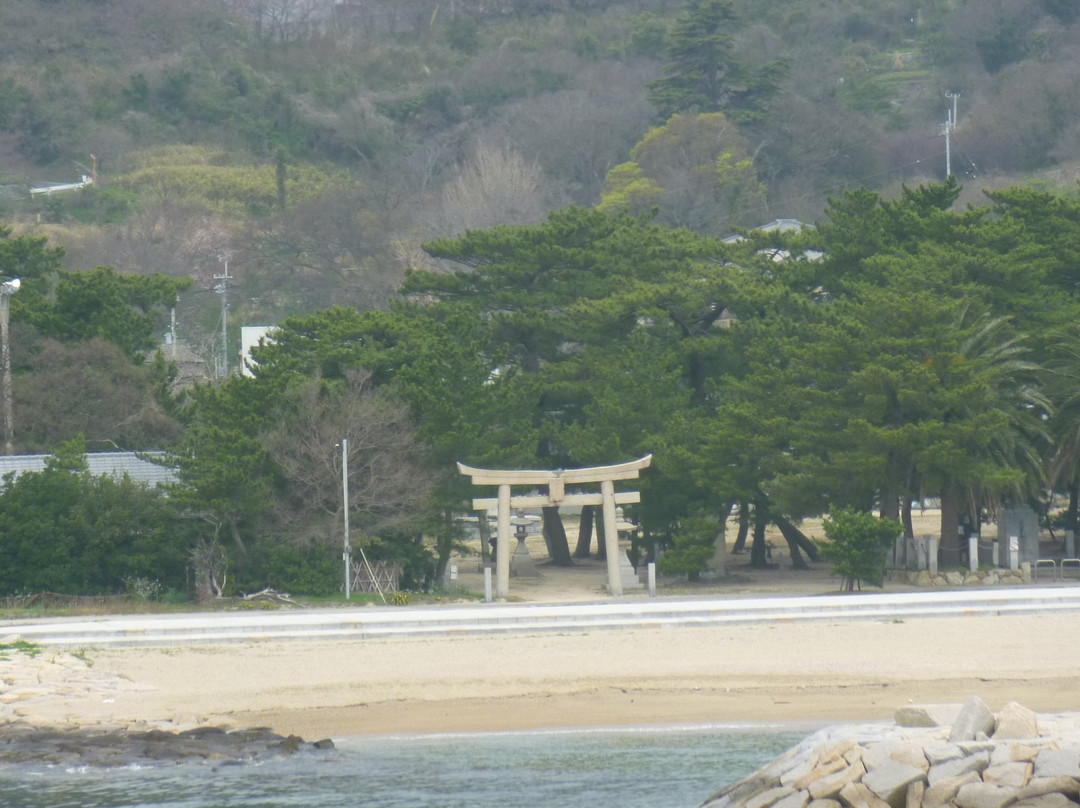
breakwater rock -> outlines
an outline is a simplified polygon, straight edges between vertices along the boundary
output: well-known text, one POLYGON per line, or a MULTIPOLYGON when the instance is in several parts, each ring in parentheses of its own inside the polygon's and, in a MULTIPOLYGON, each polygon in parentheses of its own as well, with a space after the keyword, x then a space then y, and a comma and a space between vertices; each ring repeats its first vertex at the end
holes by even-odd
POLYGON ((964 705, 913 705, 899 709, 892 724, 834 727, 822 730, 746 779, 711 796, 701 808, 1069 808, 1080 804, 1080 713, 1037 714, 1013 701, 996 714, 979 698, 975 696, 964 705))
POLYGON ((219 727, 198 727, 183 731, 116 729, 105 730, 39 727, 17 722, 0 727, 0 765, 27 764, 73 767, 111 767, 133 765, 200 763, 215 765, 233 765, 334 749, 334 744, 330 739, 309 743, 296 736, 281 736, 266 728, 231 730, 219 727))

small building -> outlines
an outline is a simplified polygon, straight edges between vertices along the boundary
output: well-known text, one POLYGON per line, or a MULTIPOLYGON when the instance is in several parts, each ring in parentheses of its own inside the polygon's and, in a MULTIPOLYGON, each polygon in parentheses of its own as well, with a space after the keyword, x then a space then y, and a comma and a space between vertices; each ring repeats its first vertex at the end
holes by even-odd
MULTIPOLYGON (((89 473, 93 476, 110 476, 120 481, 125 475, 134 481, 152 487, 162 484, 171 484, 179 481, 174 469, 153 462, 149 458, 164 458, 163 452, 150 452, 142 453, 119 451, 113 452, 87 453, 85 456, 89 473)), ((6 485, 6 478, 10 474, 13 480, 25 472, 40 472, 45 470, 47 460, 51 455, 41 454, 0 456, 0 485, 6 485)))

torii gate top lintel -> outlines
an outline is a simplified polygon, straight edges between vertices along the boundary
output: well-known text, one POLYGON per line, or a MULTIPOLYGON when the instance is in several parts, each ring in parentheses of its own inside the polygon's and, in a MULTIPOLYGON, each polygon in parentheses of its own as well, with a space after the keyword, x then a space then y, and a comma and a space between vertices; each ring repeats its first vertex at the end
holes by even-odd
POLYGON ((640 470, 649 467, 653 458, 651 454, 638 459, 619 464, 571 469, 549 470, 497 470, 476 468, 457 462, 458 470, 462 475, 470 477, 474 485, 547 485, 553 480, 559 480, 565 485, 569 485, 607 480, 625 480, 638 478, 640 470))

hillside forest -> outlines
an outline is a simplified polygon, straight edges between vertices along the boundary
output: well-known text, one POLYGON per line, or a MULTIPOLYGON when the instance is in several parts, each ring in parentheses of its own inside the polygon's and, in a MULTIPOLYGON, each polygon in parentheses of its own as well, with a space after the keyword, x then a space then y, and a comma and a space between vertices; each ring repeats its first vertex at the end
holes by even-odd
MULTIPOLYGON (((453 520, 474 494, 452 464, 561 468, 655 455, 637 509, 643 555, 661 547, 667 571, 695 576, 706 567, 719 526, 736 507, 752 565, 765 564, 764 527, 778 526, 797 565, 819 554, 798 523, 837 508, 872 509, 909 527, 912 502, 940 500, 943 564, 959 563, 958 531, 990 522, 1003 502, 1028 502, 1048 516, 1055 489, 1069 505, 1056 519, 1075 528, 1080 477, 1076 276, 1080 249, 1080 112, 1073 88, 1080 65, 1080 12, 1061 0, 704 0, 645 2, 609 0, 338 0, 7 0, 0 18, 0 271, 23 284, 10 301, 16 451, 56 453, 45 472, 23 475, 0 494, 0 591, 114 591, 151 577, 176 590, 193 567, 204 580, 227 566, 231 587, 333 591, 342 527, 340 438, 349 438, 350 517, 372 556, 402 563, 409 586, 431 587, 460 537, 453 520), (166 450, 182 481, 168 496, 86 476, 80 453, 105 449, 166 450), (232 347, 242 324, 277 325, 274 342, 255 350, 255 376, 240 376, 232 347), (50 193, 34 190, 86 177, 85 188, 50 193)), ((591 546, 568 547, 555 517, 544 522, 553 559, 569 564, 591 546)))

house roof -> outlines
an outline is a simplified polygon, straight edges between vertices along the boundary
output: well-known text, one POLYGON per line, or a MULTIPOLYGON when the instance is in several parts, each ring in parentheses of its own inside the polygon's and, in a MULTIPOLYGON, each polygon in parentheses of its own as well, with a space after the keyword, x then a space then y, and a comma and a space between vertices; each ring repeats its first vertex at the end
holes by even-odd
MULTIPOLYGON (((174 469, 153 463, 146 457, 163 457, 165 453, 157 452, 136 453, 132 452, 102 452, 85 454, 89 472, 95 477, 108 475, 120 480, 126 473, 133 481, 143 483, 152 487, 161 484, 176 483, 178 479, 174 469)), ((0 456, 0 480, 10 473, 14 473, 15 477, 22 473, 30 471, 39 472, 45 469, 46 459, 51 455, 35 454, 33 455, 20 455, 0 456)))

